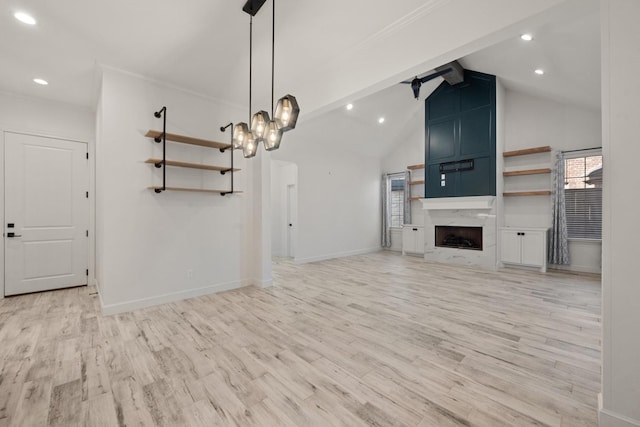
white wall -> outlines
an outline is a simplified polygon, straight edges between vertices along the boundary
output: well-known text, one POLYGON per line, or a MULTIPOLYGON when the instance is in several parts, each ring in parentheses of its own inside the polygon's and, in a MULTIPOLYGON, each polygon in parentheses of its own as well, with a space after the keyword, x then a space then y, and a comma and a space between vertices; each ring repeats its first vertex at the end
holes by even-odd
MULTIPOLYGON (((402 132, 394 138, 395 143, 392 148, 382 159, 382 173, 394 173, 406 171, 408 165, 423 164, 425 160, 425 111, 424 100, 430 93, 421 92, 420 108, 415 111, 403 128, 402 132)), ((411 202, 412 224, 419 225, 424 225, 424 212, 420 201, 416 201, 411 202)), ((424 185, 416 185, 411 188, 412 196, 419 196, 424 197, 424 185)), ((411 171, 411 180, 420 180, 424 179, 424 169, 411 171)), ((392 245, 396 247, 394 236, 392 234, 392 245)))
MULTIPOLYGON (((530 169, 541 167, 549 167, 554 168, 555 152, 569 150, 597 147, 602 145, 600 112, 572 105, 564 104, 518 92, 507 90, 506 94, 505 125, 505 151, 549 145, 554 152, 508 158, 504 162, 505 170, 530 169)), ((504 221, 506 226, 551 227, 552 199, 546 196, 532 196, 528 197, 509 197, 504 199, 504 221)), ((569 270, 600 273, 601 242, 570 240, 571 265, 553 267, 569 270)), ((504 191, 521 191, 552 188, 552 176, 547 174, 504 178, 504 191)))
POLYGON ((369 156, 365 153, 357 154, 342 150, 327 149, 322 142, 327 138, 343 138, 345 142, 359 136, 346 133, 328 134, 329 125, 319 118, 299 124, 295 130, 284 134, 280 149, 272 153, 272 159, 293 162, 298 166, 298 219, 296 257, 296 262, 308 262, 380 250, 380 159, 369 156))
MULTIPOLYGON (((4 210, 4 132, 18 132, 86 142, 90 153, 94 152, 94 125, 93 114, 90 110, 60 103, 10 94, 0 92, 0 221, 4 230, 5 219, 4 210)), ((0 247, 0 280, 2 284, 0 299, 4 294, 4 243, 0 247)), ((93 233, 91 233, 89 260, 90 275, 93 275, 94 267, 93 240, 93 233)), ((91 215, 90 225, 93 229, 93 203, 91 203, 90 215, 91 215)), ((91 181, 88 188, 92 188, 93 176, 93 168, 91 165, 90 169, 91 181)), ((93 159, 89 162, 93 166, 93 159)))
MULTIPOLYGON (((236 166, 243 170, 236 174, 236 189, 244 190, 245 194, 223 196, 212 194, 168 191, 157 195, 146 187, 161 184, 162 170, 144 162, 148 157, 162 157, 162 147, 143 135, 149 129, 161 129, 162 120, 153 117, 153 112, 164 106, 168 107, 167 132, 176 133, 228 142, 229 134, 220 132, 218 127, 243 118, 244 114, 231 107, 130 75, 107 69, 103 74, 99 110, 100 134, 97 139, 98 234, 99 278, 103 308, 107 314, 249 284, 254 276, 245 256, 252 229, 249 220, 252 194, 248 184, 251 180, 253 166, 236 153, 236 166)), ((167 173, 168 186, 182 186, 214 188, 228 188, 228 177, 215 172, 168 168, 167 173)), ((229 153, 221 153, 217 150, 167 142, 167 157, 178 160, 228 165, 229 153)))
POLYGON ((600 427, 640 426, 640 334, 637 329, 640 324, 640 287, 638 277, 637 243, 640 238, 638 223, 638 201, 637 197, 640 179, 637 173, 637 160, 640 156, 640 109, 637 104, 640 97, 640 58, 637 53, 640 42, 640 28, 637 24, 637 18, 640 14, 640 3, 636 0, 601 0, 602 28, 602 102, 604 178, 603 263, 603 375, 600 427))

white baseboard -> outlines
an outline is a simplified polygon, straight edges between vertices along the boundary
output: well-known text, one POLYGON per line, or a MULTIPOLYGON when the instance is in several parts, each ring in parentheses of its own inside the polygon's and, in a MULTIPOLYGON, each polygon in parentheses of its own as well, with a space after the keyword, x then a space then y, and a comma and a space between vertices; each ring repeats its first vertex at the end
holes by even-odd
POLYGON ((153 306, 182 300, 229 290, 240 288, 252 284, 253 281, 247 280, 243 280, 217 284, 205 287, 176 292, 145 298, 118 303, 105 305, 100 295, 100 299, 103 315, 111 315, 153 306))
POLYGON ((299 259, 298 257, 294 259, 295 264, 302 264, 321 261, 332 259, 345 257, 365 254, 377 252, 381 251, 383 249, 380 247, 376 247, 374 248, 369 248, 351 251, 340 252, 336 253, 318 256, 299 259))
POLYGON ((269 279, 254 279, 253 284, 258 287, 265 288, 271 287, 273 285, 273 281, 270 277, 269 279))
POLYGON ((563 265, 559 265, 549 264, 548 269, 560 270, 581 273, 586 273, 601 274, 601 268, 597 266, 583 266, 563 265))
POLYGON ((598 396, 598 409, 599 427, 640 427, 640 420, 634 420, 630 418, 624 416, 607 410, 603 408, 602 403, 602 395, 601 392, 598 396))

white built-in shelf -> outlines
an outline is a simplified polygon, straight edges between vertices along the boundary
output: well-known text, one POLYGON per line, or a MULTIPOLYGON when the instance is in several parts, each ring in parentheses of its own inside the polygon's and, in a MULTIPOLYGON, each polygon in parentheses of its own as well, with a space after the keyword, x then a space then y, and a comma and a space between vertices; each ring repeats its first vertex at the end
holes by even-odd
POLYGON ((414 181, 409 181, 409 185, 421 185, 425 184, 425 181, 423 180, 416 180, 414 181))
POLYGON ((413 201, 417 201, 423 198, 424 197, 418 196, 413 196, 408 198, 410 199, 408 200, 413 201))
MULTIPOLYGON (((195 163, 191 163, 179 161, 171 160, 166 160, 166 165, 169 166, 188 168, 205 170, 218 171, 222 171, 226 172, 232 170, 228 167, 218 166, 214 165, 210 165, 195 163)), ((162 159, 153 158, 150 158, 145 161, 145 163, 155 164, 162 164, 162 159)), ((233 172, 241 170, 234 167, 233 172)))
POLYGON ((423 164, 419 164, 415 165, 411 165, 407 166, 407 169, 411 170, 415 170, 424 169, 425 167, 425 165, 423 164))

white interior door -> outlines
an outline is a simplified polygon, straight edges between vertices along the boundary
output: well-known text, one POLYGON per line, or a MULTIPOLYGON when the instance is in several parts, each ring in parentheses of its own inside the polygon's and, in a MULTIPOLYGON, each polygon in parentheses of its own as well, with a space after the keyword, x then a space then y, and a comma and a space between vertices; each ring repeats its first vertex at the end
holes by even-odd
POLYGON ((88 162, 86 158, 87 147, 85 143, 7 132, 5 138, 5 220, 4 229, 5 251, 5 296, 83 285, 87 284, 89 203, 86 192, 88 188, 88 162))
POLYGON ((295 185, 288 185, 287 188, 287 256, 293 258, 295 257, 295 231, 297 218, 296 217, 297 213, 296 190, 295 185))

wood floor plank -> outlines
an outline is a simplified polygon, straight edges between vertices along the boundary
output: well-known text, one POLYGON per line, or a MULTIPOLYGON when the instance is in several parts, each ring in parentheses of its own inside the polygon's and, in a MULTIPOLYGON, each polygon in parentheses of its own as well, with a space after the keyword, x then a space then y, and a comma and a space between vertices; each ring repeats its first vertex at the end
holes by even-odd
POLYGON ((601 354, 600 283, 598 276, 509 270, 493 271, 425 262, 421 259, 383 252, 300 265, 280 258, 274 261, 272 288, 249 287, 106 317, 101 314, 95 287, 86 287, 0 299, 0 426, 175 426, 395 426, 410 427, 445 426, 596 426, 601 354))

